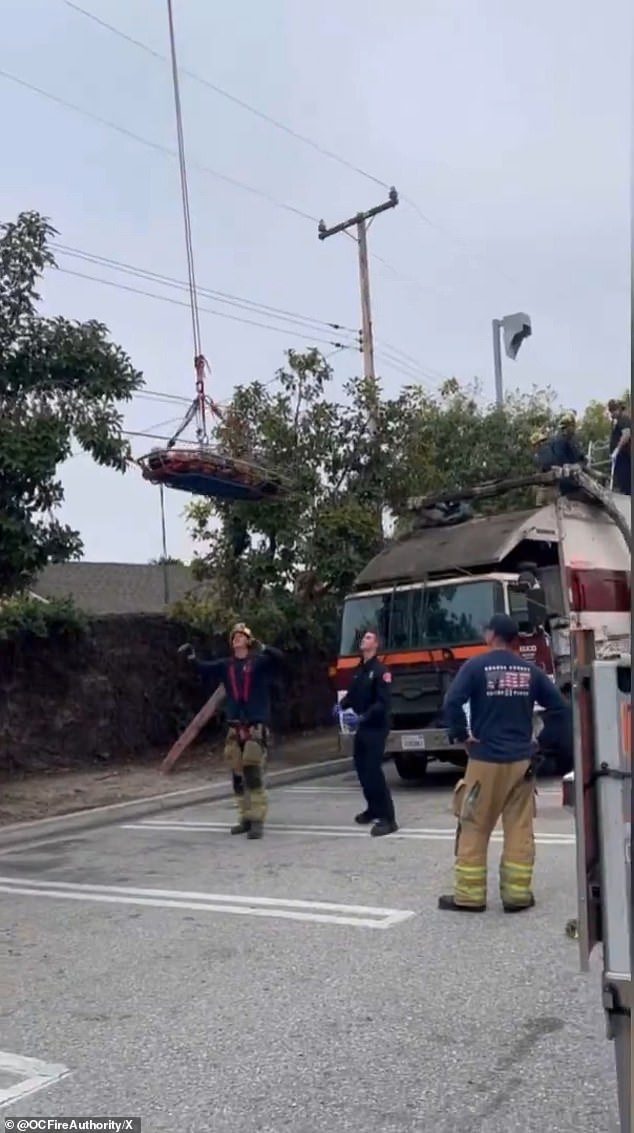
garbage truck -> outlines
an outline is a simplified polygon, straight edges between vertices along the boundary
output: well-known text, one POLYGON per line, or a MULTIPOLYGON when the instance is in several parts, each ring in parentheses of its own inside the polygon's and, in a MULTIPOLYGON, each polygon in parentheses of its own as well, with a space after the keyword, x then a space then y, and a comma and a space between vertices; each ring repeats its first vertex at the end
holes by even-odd
MULTIPOLYGON (((431 760, 464 766, 466 749, 451 742, 442 719, 443 698, 461 663, 484 650, 483 628, 494 613, 506 612, 519 624, 518 652, 540 666, 568 697, 571 689, 571 629, 593 630, 599 656, 630 654, 630 553, 622 533, 630 531, 630 498, 611 493, 576 465, 562 469, 409 501, 413 528, 403 537, 394 539, 359 572, 343 604, 338 657, 333 671, 339 700, 344 696, 359 660, 359 642, 368 627, 379 631, 383 659, 392 673, 392 726, 385 749, 403 780, 423 779, 431 760), (551 499, 535 506, 475 516, 470 503, 534 486, 551 499), (564 477, 577 485, 571 495, 560 496, 557 486, 564 477)), ((573 750, 568 748, 546 753, 550 772, 564 775, 573 767, 573 750)), ((353 737, 340 735, 341 753, 348 754, 353 737)), ((537 708, 534 728, 539 732, 540 716, 537 708)))

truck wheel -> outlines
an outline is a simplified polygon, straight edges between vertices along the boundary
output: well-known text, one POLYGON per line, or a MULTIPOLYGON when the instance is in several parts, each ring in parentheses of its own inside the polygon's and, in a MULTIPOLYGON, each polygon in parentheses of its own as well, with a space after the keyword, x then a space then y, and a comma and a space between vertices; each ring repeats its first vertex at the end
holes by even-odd
POLYGON ((420 781, 425 778, 427 770, 427 756, 415 756, 399 754, 394 756, 394 763, 399 777, 404 781, 420 781))

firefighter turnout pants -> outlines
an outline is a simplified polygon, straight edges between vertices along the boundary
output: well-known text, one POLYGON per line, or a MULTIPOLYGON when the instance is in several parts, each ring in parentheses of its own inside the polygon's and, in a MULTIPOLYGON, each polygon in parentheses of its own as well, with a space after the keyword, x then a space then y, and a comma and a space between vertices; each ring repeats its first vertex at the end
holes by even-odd
POLYGON ((525 778, 530 765, 528 760, 509 763, 495 763, 469 759, 464 777, 454 791, 454 813, 458 820, 454 873, 454 901, 459 906, 485 906, 487 899, 487 860, 489 840, 500 817, 503 829, 503 850, 500 865, 500 895, 504 906, 525 907, 533 903, 532 883, 535 854, 534 821, 536 810, 536 791, 534 777, 525 778))
POLYGON ((353 757, 354 765, 367 806, 367 810, 372 819, 395 822, 395 811, 391 793, 387 784, 383 768, 383 758, 387 734, 384 730, 360 727, 354 736, 353 757))
POLYGON ((266 727, 259 725, 239 725, 233 724, 229 726, 225 744, 225 757, 231 768, 234 796, 240 819, 246 821, 265 821, 268 809, 268 800, 264 779, 268 750, 268 735, 266 727))

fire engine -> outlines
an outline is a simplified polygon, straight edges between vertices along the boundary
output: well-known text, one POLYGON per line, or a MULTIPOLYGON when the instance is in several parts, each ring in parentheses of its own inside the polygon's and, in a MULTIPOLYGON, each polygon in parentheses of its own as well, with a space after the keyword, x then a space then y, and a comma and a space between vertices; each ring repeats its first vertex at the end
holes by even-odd
MULTIPOLYGON (((445 693, 462 661, 484 651, 483 627, 495 612, 507 613, 520 625, 519 652, 540 666, 568 696, 571 688, 571 629, 593 630, 599 657, 617 656, 630 653, 630 555, 628 550, 631 498, 608 492, 583 470, 573 467, 409 502, 415 525, 408 535, 390 542, 358 575, 344 603, 335 680, 340 700, 345 694, 359 660, 358 645, 367 628, 379 630, 383 659, 392 672, 392 727, 385 749, 403 780, 421 779, 433 759, 464 766, 467 751, 450 742, 441 714, 445 693), (551 501, 540 506, 475 517, 467 501, 495 496, 531 485, 549 485, 551 501), (556 483, 565 475, 576 480, 578 489, 572 496, 557 496, 556 483)), ((550 770, 565 775, 573 766, 572 750, 550 752, 550 770)), ((347 755, 353 737, 340 735, 340 746, 347 755)))

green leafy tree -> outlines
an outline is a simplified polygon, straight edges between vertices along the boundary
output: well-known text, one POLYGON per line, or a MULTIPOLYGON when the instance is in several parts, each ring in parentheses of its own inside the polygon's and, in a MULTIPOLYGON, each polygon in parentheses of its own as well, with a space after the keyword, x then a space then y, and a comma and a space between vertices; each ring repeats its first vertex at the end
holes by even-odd
MULTIPOLYGON (((554 432, 562 410, 552 390, 535 388, 528 393, 508 393, 502 408, 485 401, 478 381, 463 384, 452 378, 432 392, 415 385, 405 387, 394 398, 380 399, 377 385, 357 378, 347 381, 343 405, 330 396, 331 370, 316 350, 301 354, 290 351, 275 388, 258 381, 238 388, 218 432, 217 444, 235 456, 249 457, 281 472, 291 484, 287 497, 278 503, 238 504, 215 500, 196 500, 187 510, 198 553, 192 566, 198 577, 212 580, 214 590, 198 601, 197 625, 222 626, 234 618, 248 617, 257 633, 271 636, 292 625, 297 632, 330 633, 336 623, 338 604, 360 569, 384 544, 384 520, 391 514, 397 537, 410 530, 415 520, 407 506, 408 499, 535 472, 531 435, 537 431, 554 432)), ((473 505, 485 513, 534 505, 534 490, 530 487, 473 505)), ((603 409, 591 404, 579 425, 582 439, 603 436, 608 427, 603 409)))
MULTIPOLYGON (((477 382, 465 387, 451 379, 434 396, 416 386, 405 387, 395 398, 380 400, 375 385, 358 378, 347 381, 344 405, 329 398, 330 369, 317 351, 300 354, 290 351, 286 367, 279 371, 277 389, 257 381, 238 388, 218 433, 217 445, 236 456, 248 456, 280 471, 291 483, 288 496, 278 503, 238 504, 215 500, 197 500, 187 508, 192 534, 199 551, 193 565, 199 577, 213 579, 216 598, 205 603, 205 616, 218 626, 236 617, 249 617, 256 633, 277 634, 290 624, 315 634, 334 624, 338 603, 360 569, 384 544, 383 521, 389 513, 397 519, 397 532, 408 525, 402 518, 408 497, 533 470, 530 434, 538 427, 553 427, 556 409, 554 395, 547 390, 509 397, 503 410, 483 404, 477 382)), ((496 501, 493 506, 506 507, 509 503, 496 501)))
POLYGON ((377 392, 372 383, 354 379, 346 385, 346 402, 343 406, 328 397, 332 371, 316 349, 300 354, 289 350, 285 367, 278 372, 276 389, 257 381, 238 388, 216 436, 218 445, 233 455, 252 458, 286 476, 290 489, 281 502, 244 504, 213 500, 196 500, 188 509, 192 534, 200 550, 193 566, 199 577, 212 577, 217 591, 216 614, 226 622, 235 616, 250 616, 259 611, 261 625, 254 624, 256 632, 278 633, 292 620, 296 633, 326 627, 337 596, 344 591, 365 561, 382 546, 382 516, 385 488, 392 462, 396 418, 391 403, 377 405, 377 392), (319 606, 319 627, 315 627, 310 597, 330 598, 319 606))
POLYGON ((63 488, 56 474, 60 465, 71 455, 73 441, 99 464, 124 472, 131 453, 123 434, 119 403, 128 400, 144 381, 122 349, 109 340, 107 328, 97 321, 79 323, 60 317, 43 317, 38 310, 38 283, 45 270, 56 266, 49 242, 57 234, 45 218, 34 212, 24 212, 13 222, 0 226, 0 595, 19 590, 49 562, 61 562, 81 556, 82 546, 79 533, 60 523, 55 514, 63 500, 63 488))

